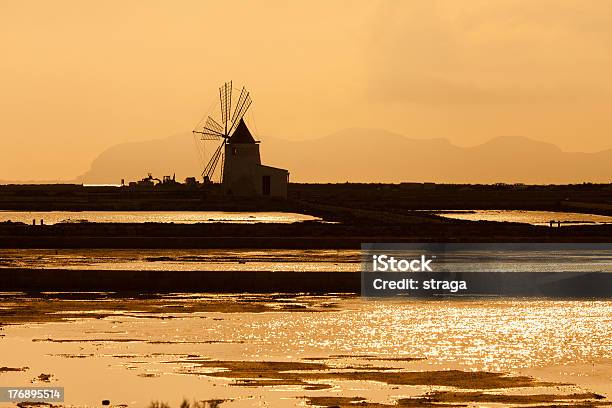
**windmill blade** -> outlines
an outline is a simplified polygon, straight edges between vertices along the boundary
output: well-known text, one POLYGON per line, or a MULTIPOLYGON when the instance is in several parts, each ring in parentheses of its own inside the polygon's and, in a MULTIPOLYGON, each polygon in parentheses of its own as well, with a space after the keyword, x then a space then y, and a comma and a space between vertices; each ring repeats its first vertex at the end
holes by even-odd
POLYGON ((231 110, 231 102, 232 86, 232 82, 230 81, 224 84, 220 89, 221 115, 223 124, 227 125, 230 116, 231 110))
POLYGON ((207 176, 210 180, 212 176, 222 153, 222 150, 225 144, 226 143, 222 143, 216 150, 209 161, 204 170, 202 173, 203 176, 207 176))
POLYGON ((219 160, 220 164, 219 179, 219 183, 222 183, 223 181, 224 162, 225 158, 225 149, 221 149, 220 158, 219 160))
POLYGON ((222 126, 216 122, 213 118, 209 116, 205 124, 204 129, 216 134, 221 135, 222 135, 222 126))
POLYGON ((231 121, 231 125, 229 131, 226 133, 229 135, 233 132, 242 118, 243 118, 246 113, 252 102, 250 97, 250 93, 243 87, 231 121))
POLYGON ((221 140, 225 138, 225 136, 207 132, 208 131, 193 131, 194 134, 200 134, 201 136, 200 140, 209 141, 214 141, 221 140))
POLYGON ((237 101, 236 107, 232 115, 230 128, 230 132, 227 133, 231 135, 231 131, 235 126, 239 120, 239 117, 242 117, 246 111, 245 108, 248 109, 248 105, 250 105, 250 96, 248 91, 243 87, 239 96, 238 103, 237 101))
POLYGON ((249 96, 249 92, 248 91, 247 92, 245 87, 244 86, 241 90, 237 104, 232 116, 231 120, 233 124, 241 108, 244 104, 246 100, 249 96))
POLYGON ((193 132, 202 135, 201 140, 218 140, 225 137, 222 126, 216 122, 213 118, 209 116, 206 121, 204 126, 203 126, 202 130, 197 130, 193 132))

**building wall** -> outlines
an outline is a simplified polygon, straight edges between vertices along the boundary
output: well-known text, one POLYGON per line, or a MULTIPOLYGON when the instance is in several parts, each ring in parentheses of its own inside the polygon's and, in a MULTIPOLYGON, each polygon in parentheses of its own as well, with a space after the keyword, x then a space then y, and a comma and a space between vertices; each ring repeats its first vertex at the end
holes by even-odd
POLYGON ((239 196, 263 196, 263 180, 264 176, 270 176, 270 196, 287 198, 288 171, 283 169, 262 165, 260 159, 259 144, 234 143, 225 146, 225 155, 223 173, 223 189, 225 194, 239 196))
POLYGON ((258 185, 255 174, 257 167, 261 164, 259 149, 259 145, 250 143, 234 143, 225 145, 225 152, 223 172, 223 189, 225 194, 241 196, 249 196, 258 195, 258 185))
POLYGON ((263 176, 270 176, 270 196, 275 197, 287 198, 288 171, 284 169, 277 168, 263 165, 259 165, 258 167, 259 181, 259 189, 258 194, 263 195, 263 176))

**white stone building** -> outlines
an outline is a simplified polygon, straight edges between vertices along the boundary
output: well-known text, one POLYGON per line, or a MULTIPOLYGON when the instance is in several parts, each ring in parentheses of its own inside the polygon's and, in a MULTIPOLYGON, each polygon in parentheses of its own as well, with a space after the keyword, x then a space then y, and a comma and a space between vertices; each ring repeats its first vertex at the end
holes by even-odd
POLYGON ((225 145, 222 184, 225 195, 244 196, 265 196, 286 198, 289 174, 287 170, 264 165, 261 164, 259 140, 256 142, 242 118, 235 130, 225 145))

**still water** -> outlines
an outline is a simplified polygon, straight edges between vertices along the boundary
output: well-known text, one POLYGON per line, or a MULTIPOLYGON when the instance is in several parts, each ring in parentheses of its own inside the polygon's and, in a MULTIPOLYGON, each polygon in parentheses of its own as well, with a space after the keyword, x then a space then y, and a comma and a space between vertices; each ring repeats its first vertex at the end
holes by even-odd
POLYGON ((566 212, 536 211, 510 210, 458 210, 456 211, 434 211, 435 214, 447 218, 474 221, 486 221, 507 222, 522 223, 534 225, 549 225, 549 221, 561 221, 562 225, 596 225, 612 223, 612 216, 566 212))
POLYGON ((35 219, 37 225, 42 220, 47 224, 88 222, 101 223, 171 223, 188 224, 221 222, 226 223, 291 223, 315 220, 320 220, 319 218, 303 214, 280 212, 236 212, 214 211, 80 211, 76 212, 64 211, 0 211, 0 222, 6 221, 21 222, 29 224, 35 219))
POLYGON ((62 249, 58 250, 40 249, 0 249, 0 268, 59 269, 102 270, 150 270, 193 271, 288 271, 298 272, 313 271, 360 271, 361 253, 357 250, 307 250, 275 249, 270 250, 228 249, 219 250, 215 249, 146 250, 134 249, 62 249))
MULTIPOLYGON (((282 212, 236 212, 214 211, 80 211, 76 212, 66 211, 6 211, 0 210, 0 222, 9 221, 31 224, 35 220, 38 225, 41 219, 46 224, 90 222, 97 223, 171 223, 188 224, 221 222, 226 223, 293 223, 307 221, 322 221, 317 217, 303 214, 282 212)), ((598 225, 612 223, 612 216, 564 212, 509 210, 470 210, 436 211, 425 210, 429 212, 447 218, 474 221, 490 221, 523 223, 535 225, 549 225, 550 221, 561 221, 562 225, 598 225)))

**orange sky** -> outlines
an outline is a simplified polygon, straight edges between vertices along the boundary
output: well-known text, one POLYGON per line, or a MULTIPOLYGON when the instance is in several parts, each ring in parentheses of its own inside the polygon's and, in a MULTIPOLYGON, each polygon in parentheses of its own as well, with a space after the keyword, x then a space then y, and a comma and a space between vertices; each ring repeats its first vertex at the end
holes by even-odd
POLYGON ((568 151, 594 151, 612 148, 612 2, 606 0, 580 0, 316 1, 22 1, 0 1, 0 137, 0 180, 72 178, 86 171, 92 159, 107 147, 120 142, 160 138, 191 129, 217 96, 217 87, 226 79, 251 89, 256 130, 264 143, 266 135, 289 139, 316 138, 349 127, 383 128, 414 138, 444 137, 461 146, 478 144, 496 136, 523 136, 554 143, 568 151))

